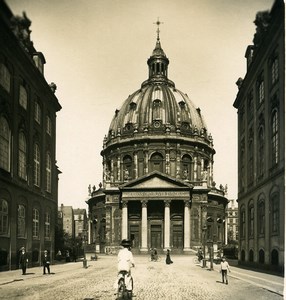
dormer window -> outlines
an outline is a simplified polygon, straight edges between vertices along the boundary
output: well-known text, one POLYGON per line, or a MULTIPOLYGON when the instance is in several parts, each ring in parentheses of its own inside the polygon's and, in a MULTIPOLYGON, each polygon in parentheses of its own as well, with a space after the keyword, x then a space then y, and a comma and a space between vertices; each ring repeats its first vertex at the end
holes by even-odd
POLYGON ((36 66, 42 75, 43 73, 44 75, 44 65, 46 62, 44 57, 42 53, 40 52, 38 52, 33 55, 33 59, 36 66))

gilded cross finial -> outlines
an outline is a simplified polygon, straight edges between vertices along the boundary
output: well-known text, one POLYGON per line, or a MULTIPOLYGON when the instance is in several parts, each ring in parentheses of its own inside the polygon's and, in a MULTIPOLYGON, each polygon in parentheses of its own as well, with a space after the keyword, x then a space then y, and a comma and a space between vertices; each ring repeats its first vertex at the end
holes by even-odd
POLYGON ((159 42, 160 37, 159 39, 160 30, 159 27, 161 24, 165 24, 159 20, 159 16, 157 20, 157 21, 152 24, 156 24, 157 26, 157 39, 159 42))

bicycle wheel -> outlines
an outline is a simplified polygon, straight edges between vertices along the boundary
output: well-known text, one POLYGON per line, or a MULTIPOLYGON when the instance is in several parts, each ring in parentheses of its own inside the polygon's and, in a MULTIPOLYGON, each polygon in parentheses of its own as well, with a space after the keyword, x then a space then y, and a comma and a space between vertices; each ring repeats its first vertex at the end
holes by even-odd
POLYGON ((119 278, 118 285, 117 300, 122 300, 126 298, 124 298, 125 286, 124 280, 122 277, 120 280, 119 278))
POLYGON ((193 258, 194 265, 195 264, 199 264, 199 261, 197 257, 193 258))

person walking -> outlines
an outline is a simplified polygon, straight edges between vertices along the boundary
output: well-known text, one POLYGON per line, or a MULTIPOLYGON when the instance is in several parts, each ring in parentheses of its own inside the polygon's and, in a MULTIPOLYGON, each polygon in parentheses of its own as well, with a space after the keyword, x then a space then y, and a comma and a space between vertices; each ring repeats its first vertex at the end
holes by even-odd
POLYGON ((172 264, 173 262, 170 257, 170 251, 168 248, 166 256, 166 264, 172 264))
POLYGON ((230 274, 230 270, 228 262, 226 260, 225 256, 222 257, 221 265, 221 269, 220 271, 222 275, 222 283, 224 283, 224 281, 227 285, 228 283, 228 277, 227 273, 229 272, 230 274))
POLYGON ((43 275, 47 274, 46 273, 46 268, 48 272, 49 275, 50 273, 50 257, 47 250, 44 250, 43 263, 43 275))
POLYGON ((21 252, 19 261, 20 267, 22 270, 22 275, 26 275, 26 270, 28 262, 28 256, 26 252, 24 247, 22 247, 21 250, 21 252))

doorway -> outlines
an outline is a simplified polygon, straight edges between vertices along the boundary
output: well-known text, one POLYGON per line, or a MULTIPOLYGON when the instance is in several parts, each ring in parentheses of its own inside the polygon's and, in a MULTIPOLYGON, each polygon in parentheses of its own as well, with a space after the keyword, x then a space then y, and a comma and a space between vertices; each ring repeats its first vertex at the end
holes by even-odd
POLYGON ((151 248, 157 248, 157 249, 162 247, 162 226, 160 225, 151 225, 151 248))

